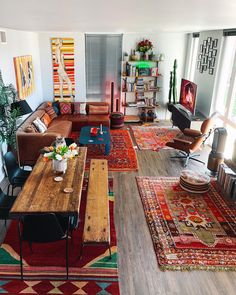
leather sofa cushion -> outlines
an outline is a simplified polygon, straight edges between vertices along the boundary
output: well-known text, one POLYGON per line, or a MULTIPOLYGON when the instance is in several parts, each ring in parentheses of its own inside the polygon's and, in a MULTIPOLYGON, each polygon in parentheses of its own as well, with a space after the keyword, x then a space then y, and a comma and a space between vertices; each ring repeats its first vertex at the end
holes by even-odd
POLYGON ((64 137, 69 137, 67 136, 71 133, 72 127, 72 122, 68 121, 61 121, 53 122, 55 121, 54 119, 51 125, 50 123, 50 125, 45 133, 57 133, 64 137))

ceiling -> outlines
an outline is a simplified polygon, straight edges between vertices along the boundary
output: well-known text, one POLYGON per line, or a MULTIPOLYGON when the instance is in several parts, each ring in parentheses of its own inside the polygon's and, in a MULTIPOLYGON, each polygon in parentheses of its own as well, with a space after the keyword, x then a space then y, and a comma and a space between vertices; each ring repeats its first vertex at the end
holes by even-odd
POLYGON ((181 32, 186 32, 228 28, 236 28, 236 0, 177 0, 120 0, 116 1, 112 0, 12 0, 0 0, 1 13, 0 22, 0 27, 7 28, 31 31, 66 31, 89 32, 158 32, 162 31, 181 32))

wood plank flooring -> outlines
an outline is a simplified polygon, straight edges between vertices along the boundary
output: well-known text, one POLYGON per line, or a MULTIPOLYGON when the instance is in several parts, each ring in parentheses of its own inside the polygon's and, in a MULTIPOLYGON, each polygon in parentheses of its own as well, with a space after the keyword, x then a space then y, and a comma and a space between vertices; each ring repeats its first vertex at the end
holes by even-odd
MULTIPOLYGON (((162 150, 158 152, 148 151, 137 151, 139 166, 139 172, 113 172, 108 174, 114 177, 115 211, 115 221, 117 233, 119 254, 118 258, 121 295, 187 295, 230 295, 236 294, 236 272, 232 272, 180 271, 160 271, 156 259, 150 234, 146 222, 135 179, 135 175, 148 176, 178 176, 183 168, 181 159, 170 159, 170 155, 175 155, 176 151, 172 150, 162 150)), ((190 161, 188 168, 199 170, 205 170, 203 165, 194 161, 190 161)), ((209 149, 206 148, 201 155, 201 159, 207 161, 209 149)), ((5 232, 3 222, 0 229, 0 238, 3 239, 5 232)))

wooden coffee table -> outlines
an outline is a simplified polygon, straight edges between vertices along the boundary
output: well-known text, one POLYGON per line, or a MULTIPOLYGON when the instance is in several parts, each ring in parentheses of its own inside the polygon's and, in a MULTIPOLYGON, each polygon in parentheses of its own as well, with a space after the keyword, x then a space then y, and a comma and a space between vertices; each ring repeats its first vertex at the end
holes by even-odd
POLYGON ((90 133, 91 128, 95 127, 93 126, 86 126, 81 128, 79 139, 79 143, 82 145, 90 145, 88 144, 95 145, 105 145, 105 155, 109 155, 110 151, 110 132, 108 127, 103 127, 103 134, 100 134, 98 129, 98 135, 96 136, 91 136, 90 133))

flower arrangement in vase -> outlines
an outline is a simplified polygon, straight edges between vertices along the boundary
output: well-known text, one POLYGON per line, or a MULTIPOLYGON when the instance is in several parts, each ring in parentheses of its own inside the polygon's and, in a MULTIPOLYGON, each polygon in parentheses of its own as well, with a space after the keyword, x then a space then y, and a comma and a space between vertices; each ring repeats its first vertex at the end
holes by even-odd
POLYGON ((148 54, 148 51, 152 50, 153 46, 152 42, 151 41, 147 39, 144 39, 138 43, 137 46, 137 51, 141 52, 144 56, 145 57, 143 58, 148 60, 148 57, 149 59, 147 52, 148 54))
POLYGON ((52 166, 54 171, 61 172, 65 173, 65 172, 67 168, 67 159, 71 159, 78 155, 78 148, 76 144, 74 143, 68 146, 67 145, 51 146, 44 149, 45 150, 49 151, 45 153, 44 152, 43 158, 46 162, 50 160, 52 160, 53 161, 52 166))

